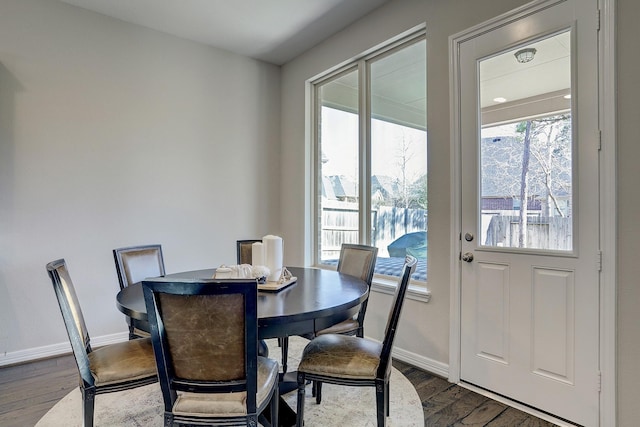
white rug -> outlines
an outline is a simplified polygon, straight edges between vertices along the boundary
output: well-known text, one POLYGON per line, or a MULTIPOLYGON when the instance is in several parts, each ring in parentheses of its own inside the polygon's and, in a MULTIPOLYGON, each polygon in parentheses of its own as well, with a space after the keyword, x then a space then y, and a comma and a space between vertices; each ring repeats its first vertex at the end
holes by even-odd
MULTIPOLYGON (((321 405, 317 405, 311 394, 311 386, 307 386, 307 395, 305 403, 305 427, 325 426, 376 427, 375 391, 373 387, 348 387, 323 384, 321 405)), ((163 426, 163 408, 162 397, 158 383, 126 391, 97 395, 95 405, 95 426, 163 426)), ((407 378, 394 368, 392 372, 390 387, 390 414, 387 425, 391 427, 409 426, 424 427, 424 418, 422 404, 414 388, 407 378)), ((79 389, 75 389, 60 401, 37 423, 35 427, 69 427, 82 426, 82 403, 79 389)), ((295 370, 299 361, 298 357, 308 341, 302 338, 291 337, 289 345, 288 370, 295 370)), ((271 358, 280 359, 281 351, 275 340, 267 340, 271 358)), ((291 408, 296 409, 297 394, 295 390, 283 396, 291 408)))

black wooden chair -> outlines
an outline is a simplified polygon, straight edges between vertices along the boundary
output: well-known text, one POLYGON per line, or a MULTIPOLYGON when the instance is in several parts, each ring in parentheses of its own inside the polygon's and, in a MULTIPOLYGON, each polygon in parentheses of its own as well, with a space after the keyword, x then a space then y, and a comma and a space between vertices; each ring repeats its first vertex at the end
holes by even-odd
POLYGON ((258 417, 263 425, 278 426, 278 362, 258 355, 257 284, 255 280, 240 279, 189 281, 179 281, 167 279, 143 280, 143 290, 148 314, 164 404, 164 426, 171 426, 175 424, 198 425, 239 425, 258 426, 258 417), (271 414, 270 422, 261 414, 268 406, 271 414))
MULTIPOLYGON (((371 246, 355 244, 342 244, 337 270, 339 272, 357 277, 366 282, 370 290, 374 273, 377 256, 378 248, 371 246)), ((318 336, 328 334, 336 334, 353 335, 364 338, 364 320, 368 302, 368 298, 361 304, 360 309, 356 316, 325 329, 315 332, 314 336, 318 336)), ((318 381, 314 381, 313 386, 313 393, 316 398, 316 403, 321 404, 321 387, 322 383, 318 381)))
MULTIPOLYGON (((262 239, 248 239, 244 240, 237 240, 236 243, 237 260, 237 264, 253 264, 252 260, 253 250, 252 244, 258 242, 262 242, 262 239)), ((278 344, 281 348, 282 354, 282 368, 284 373, 286 373, 287 369, 288 338, 278 338, 278 344)))
POLYGON ((158 380, 156 373, 156 365, 150 338, 127 341, 109 345, 93 350, 90 343, 90 338, 85 324, 83 315, 64 258, 46 264, 46 268, 53 285, 78 369, 83 405, 83 425, 89 427, 93 425, 95 395, 99 394, 124 390, 152 383, 158 380))
MULTIPOLYGON (((140 282, 145 278, 163 276, 165 275, 165 269, 163 257, 162 248, 160 244, 151 244, 149 245, 134 246, 114 249, 113 254, 120 287, 121 290, 132 284, 140 282)), ((127 322, 129 330, 129 338, 132 339, 143 337, 148 337, 149 326, 147 322, 127 317, 127 322)))
MULTIPOLYGON (((377 342, 358 337, 338 334, 325 334, 313 339, 304 349, 298 369, 297 426, 302 427, 304 417, 305 387, 307 380, 350 386, 375 386, 376 394, 377 422, 378 427, 384 427, 389 413, 389 379, 391 371, 391 352, 405 296, 411 275, 415 269, 418 260, 408 255, 395 293, 382 344, 377 342)), ((318 387, 317 394, 321 393, 318 387)))
POLYGON ((236 240, 237 258, 237 264, 252 264, 252 244, 258 242, 263 242, 259 239, 248 239, 246 240, 236 240))
MULTIPOLYGON (((342 244, 337 270, 338 272, 357 277, 366 282, 369 288, 371 287, 377 256, 378 248, 366 245, 350 244, 342 244)), ((361 305, 358 314, 353 318, 344 321, 325 329, 315 332, 316 336, 327 334, 338 334, 355 335, 359 337, 364 337, 364 318, 366 313, 368 298, 361 305)))
MULTIPOLYGON (((337 270, 338 272, 357 277, 366 282, 370 290, 372 282, 377 256, 378 248, 366 245, 352 244, 342 244, 337 270)), ((359 312, 353 317, 323 330, 318 331, 312 336, 308 336, 305 338, 312 338, 319 335, 336 333, 338 334, 355 335, 359 337, 364 337, 364 320, 368 302, 368 298, 361 304, 359 312)), ((282 360, 284 373, 287 360, 288 338, 283 338, 281 343, 282 347, 282 360)), ((321 383, 314 382, 314 394, 317 398, 317 403, 320 403, 321 393, 317 393, 317 388, 321 387, 321 383)))

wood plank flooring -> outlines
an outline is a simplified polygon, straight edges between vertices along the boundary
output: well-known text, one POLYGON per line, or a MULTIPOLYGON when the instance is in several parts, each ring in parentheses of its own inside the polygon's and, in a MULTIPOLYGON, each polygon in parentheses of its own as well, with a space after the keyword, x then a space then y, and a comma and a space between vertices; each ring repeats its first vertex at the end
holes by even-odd
POLYGON ((416 389, 422 402, 424 415, 425 427, 460 427, 464 426, 485 427, 551 427, 555 425, 456 385, 444 379, 394 359, 393 365, 409 379, 416 389))
MULTIPOLYGON (((555 425, 547 422, 448 382, 444 379, 398 361, 394 361, 394 366, 404 374, 414 385, 422 402, 424 414, 425 427, 516 427, 551 427, 555 425)), ((67 355, 8 367, 0 368, 0 427, 21 427, 34 426, 41 417, 62 398, 78 385, 77 369, 72 355, 67 355)))

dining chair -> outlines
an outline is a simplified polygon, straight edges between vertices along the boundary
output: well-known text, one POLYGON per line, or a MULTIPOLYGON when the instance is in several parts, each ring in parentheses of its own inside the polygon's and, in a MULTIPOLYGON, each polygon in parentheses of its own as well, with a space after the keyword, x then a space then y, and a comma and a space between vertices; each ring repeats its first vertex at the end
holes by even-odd
MULTIPOLYGON (((162 248, 160 244, 150 244, 146 245, 134 246, 119 248, 113 250, 113 255, 120 287, 121 290, 132 284, 140 282, 144 279, 150 277, 165 276, 165 269, 163 257, 162 248)), ((142 337, 148 337, 149 326, 147 322, 127 317, 127 322, 129 330, 129 338, 134 339, 142 337)))
MULTIPOLYGON (((336 334, 324 334, 313 339, 304 349, 298 369, 298 377, 297 415, 296 426, 302 427, 304 418, 305 388, 307 380, 350 386, 375 386, 377 421, 377 427, 386 427, 386 419, 389 415, 389 382, 391 371, 391 353, 396 332, 410 278, 417 264, 416 257, 406 256, 403 271, 396 289, 382 343, 355 336, 336 334)), ((321 390, 319 386, 315 394, 318 401, 321 390)))
POLYGON ((237 258, 237 264, 252 264, 252 244, 258 242, 263 242, 259 239, 249 239, 247 240, 236 240, 237 258))
MULTIPOLYGON (((369 288, 371 287, 377 256, 378 248, 373 246, 354 244, 342 244, 337 270, 338 272, 357 277, 366 282, 369 288)), ((364 318, 366 313, 368 297, 361 305, 360 309, 356 316, 325 329, 315 332, 316 336, 335 333, 351 335, 355 335, 359 337, 364 337, 364 318)))
POLYGON ((95 395, 129 389, 156 382, 158 380, 153 350, 150 338, 133 340, 107 345, 94 350, 91 346, 90 339, 76 293, 64 259, 60 259, 47 264, 46 268, 54 289, 63 318, 79 373, 79 387, 81 392, 83 405, 83 425, 87 427, 93 426, 95 395))
MULTIPOLYGON (((262 239, 248 239, 244 240, 236 240, 237 258, 237 264, 253 264, 252 254, 253 250, 252 244, 258 242, 262 242, 262 239)), ((287 373, 287 364, 288 342, 288 338, 278 337, 278 344, 281 348, 282 354, 282 365, 283 373, 287 373)))
MULTIPOLYGON (((372 246, 356 244, 342 244, 337 269, 338 272, 357 277, 366 282, 369 289, 371 288, 377 256, 378 248, 372 246)), ((355 335, 359 337, 364 337, 364 320, 366 312, 368 300, 368 294, 366 300, 362 303, 358 312, 355 316, 330 327, 316 332, 311 336, 305 336, 308 338, 313 338, 320 335, 329 334, 338 334, 355 335)), ((288 338, 283 338, 283 343, 282 348, 283 352, 282 359, 283 366, 287 365, 287 355, 284 348, 288 348, 288 338)), ((314 381, 313 392, 315 396, 317 387, 322 387, 314 381)))
POLYGON ((278 384, 278 362, 258 355, 257 281, 245 279, 211 279, 195 281, 159 278, 142 281, 143 291, 151 328, 151 334, 164 405, 164 426, 171 426, 176 424, 199 425, 238 425, 257 426, 259 418, 262 425, 277 426, 279 397, 278 384), (271 409, 269 422, 263 413, 267 408, 271 409))
MULTIPOLYGON (((357 277, 366 282, 370 291, 377 257, 378 248, 373 246, 354 244, 342 244, 337 269, 337 271, 346 274, 357 277)), ((368 294, 366 300, 361 304, 360 309, 355 316, 328 328, 315 332, 314 337, 327 334, 338 334, 353 335, 364 338, 364 322, 368 301, 368 294)), ((321 401, 321 382, 313 381, 313 394, 316 398, 318 405, 321 401)))

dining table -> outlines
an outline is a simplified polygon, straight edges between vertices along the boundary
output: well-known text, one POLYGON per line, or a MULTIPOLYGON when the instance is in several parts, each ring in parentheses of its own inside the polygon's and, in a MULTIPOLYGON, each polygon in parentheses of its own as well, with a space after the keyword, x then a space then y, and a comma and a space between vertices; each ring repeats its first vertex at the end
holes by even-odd
MULTIPOLYGON (((258 290, 257 310, 258 314, 258 337, 261 342, 261 354, 268 357, 268 352, 263 340, 271 338, 282 338, 290 336, 312 336, 316 332, 352 317, 357 313, 361 304, 368 298, 369 288, 365 281, 357 277, 331 270, 306 267, 286 267, 296 279, 292 284, 277 291, 258 290)), ((137 321, 137 325, 148 325, 148 320, 141 282, 130 285, 119 291, 116 297, 117 308, 127 316, 137 321)), ((179 280, 191 280, 212 279, 215 274, 215 268, 181 272, 162 276, 179 280)), ((296 388, 296 372, 289 372, 280 377, 280 393, 284 394, 296 388)), ((295 414, 292 415, 287 405, 281 400, 281 425, 295 425, 295 414)))

